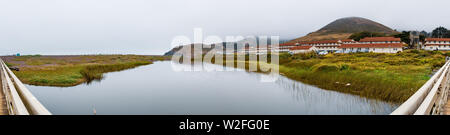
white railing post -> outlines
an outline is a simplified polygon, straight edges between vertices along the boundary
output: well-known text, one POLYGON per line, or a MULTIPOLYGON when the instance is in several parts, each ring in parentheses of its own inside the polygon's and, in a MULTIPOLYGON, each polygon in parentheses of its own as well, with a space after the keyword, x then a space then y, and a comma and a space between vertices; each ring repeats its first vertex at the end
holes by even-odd
MULTIPOLYGON (((4 78, 3 82, 4 81, 6 85, 3 87, 5 87, 5 91, 4 93, 6 97, 7 98, 5 98, 9 108, 9 113, 13 115, 29 115, 29 113, 27 110, 20 97, 16 90, 16 89, 13 83, 9 77, 6 72, 6 67, 2 64, 1 69, 2 67, 2 75, 4 78)), ((0 62, 2 62, 1 60, 0 62)))
POLYGON ((449 66, 450 63, 447 61, 428 81, 415 93, 406 101, 390 114, 393 115, 409 115, 414 114, 428 94, 433 86, 442 74, 444 69, 449 66))
POLYGON ((12 102, 11 106, 17 110, 18 109, 20 110, 19 115, 25 115, 29 114, 36 115, 51 115, 51 114, 33 95, 25 86, 14 74, 0 58, 0 62, 2 69, 2 73, 5 77, 5 81, 7 82, 11 96, 10 102, 12 102), (23 112, 24 107, 27 112, 28 113, 23 112))
POLYGON ((450 83, 449 77, 450 75, 450 61, 448 61, 448 57, 445 58, 446 62, 427 82, 415 93, 405 102, 390 114, 393 115, 425 115, 442 114, 443 108, 447 102, 449 87, 448 83, 450 83))
POLYGON ((415 115, 428 115, 433 114, 434 109, 435 109, 437 99, 439 95, 439 90, 442 90, 442 82, 446 83, 445 82, 444 79, 446 76, 448 72, 448 66, 443 66, 444 70, 442 74, 434 85, 421 104, 414 114, 415 115))

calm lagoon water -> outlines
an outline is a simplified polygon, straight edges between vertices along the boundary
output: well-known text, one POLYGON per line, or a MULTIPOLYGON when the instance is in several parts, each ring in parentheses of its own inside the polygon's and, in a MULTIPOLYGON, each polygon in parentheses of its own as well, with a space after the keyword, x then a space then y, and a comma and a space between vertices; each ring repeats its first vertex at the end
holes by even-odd
MULTIPOLYGON (((276 82, 261 82, 259 77, 267 75, 242 71, 205 71, 177 72, 173 70, 170 61, 165 61, 124 71, 105 74, 105 78, 100 81, 66 88, 37 86, 27 86, 34 95, 54 114, 93 114, 95 108, 97 114, 154 114, 158 115, 187 114, 231 114, 258 114, 281 115, 314 114, 389 114, 399 105, 348 94, 325 90, 280 76, 276 82)), ((187 66, 180 64, 173 64, 177 67, 187 66)), ((218 66, 216 65, 205 64, 209 66, 218 66)))

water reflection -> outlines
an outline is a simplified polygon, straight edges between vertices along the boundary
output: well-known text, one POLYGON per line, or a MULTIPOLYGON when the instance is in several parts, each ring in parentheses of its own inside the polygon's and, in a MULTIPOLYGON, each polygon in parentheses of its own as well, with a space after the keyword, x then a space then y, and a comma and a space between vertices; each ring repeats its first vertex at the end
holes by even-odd
MULTIPOLYGON (((297 82, 281 76, 277 81, 271 83, 259 81, 261 77, 267 75, 256 73, 246 72, 242 70, 236 71, 213 71, 175 72, 172 67, 182 68, 191 67, 191 65, 178 64, 165 61, 146 66, 120 72, 108 73, 101 82, 94 82, 89 85, 85 84, 73 87, 65 88, 34 86, 28 86, 34 95, 54 114, 92 114, 95 107, 97 114, 388 114, 398 106, 389 103, 322 89, 297 82)), ((195 66, 217 68, 225 68, 219 65, 207 64, 195 65, 195 66)))
MULTIPOLYGON (((305 114, 388 114, 392 111, 400 105, 398 104, 385 102, 380 100, 364 98, 359 96, 337 92, 328 90, 324 90, 310 85, 304 84, 294 80, 284 77, 280 77, 275 83, 279 86, 280 90, 282 90, 290 95, 292 99, 302 105, 305 109, 305 114)), ((264 74, 254 74, 250 73, 249 75, 255 77, 263 75, 264 74)))

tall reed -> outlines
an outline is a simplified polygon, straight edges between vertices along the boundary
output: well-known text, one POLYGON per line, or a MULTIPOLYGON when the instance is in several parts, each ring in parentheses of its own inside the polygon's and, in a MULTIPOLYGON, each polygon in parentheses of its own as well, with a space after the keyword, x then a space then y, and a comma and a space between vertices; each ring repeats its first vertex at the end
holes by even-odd
POLYGON ((138 66, 152 64, 152 62, 148 61, 139 61, 135 62, 120 63, 114 64, 105 64, 93 65, 89 65, 83 68, 80 72, 81 75, 86 79, 88 83, 94 80, 100 80, 103 78, 103 74, 108 72, 112 72, 119 71, 127 69, 134 68, 138 66))

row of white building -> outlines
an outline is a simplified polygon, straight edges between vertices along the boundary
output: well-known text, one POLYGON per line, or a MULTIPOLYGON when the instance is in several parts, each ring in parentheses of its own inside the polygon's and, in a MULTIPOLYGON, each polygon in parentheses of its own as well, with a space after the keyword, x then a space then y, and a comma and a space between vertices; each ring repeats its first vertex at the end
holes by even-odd
POLYGON ((402 43, 400 38, 388 37, 370 37, 361 39, 359 42, 350 39, 342 40, 335 40, 315 41, 309 42, 289 43, 281 44, 280 47, 282 51, 288 51, 294 53, 301 53, 313 51, 320 51, 335 52, 342 53, 363 52, 386 53, 395 53, 399 52, 403 50, 403 48, 406 44, 402 43))
MULTIPOLYGON (((260 53, 264 54, 271 50, 275 50, 279 52, 302 53, 314 51, 318 52, 322 51, 342 53, 368 52, 381 53, 395 53, 403 51, 403 48, 407 46, 407 44, 403 43, 400 38, 390 37, 369 37, 361 39, 360 41, 355 41, 351 39, 339 40, 307 41, 309 42, 292 42, 280 44, 278 48, 272 48, 270 45, 266 47, 246 47, 239 52, 244 53, 260 53)), ((450 50, 450 38, 427 38, 424 43, 422 49, 427 50, 450 50)))

